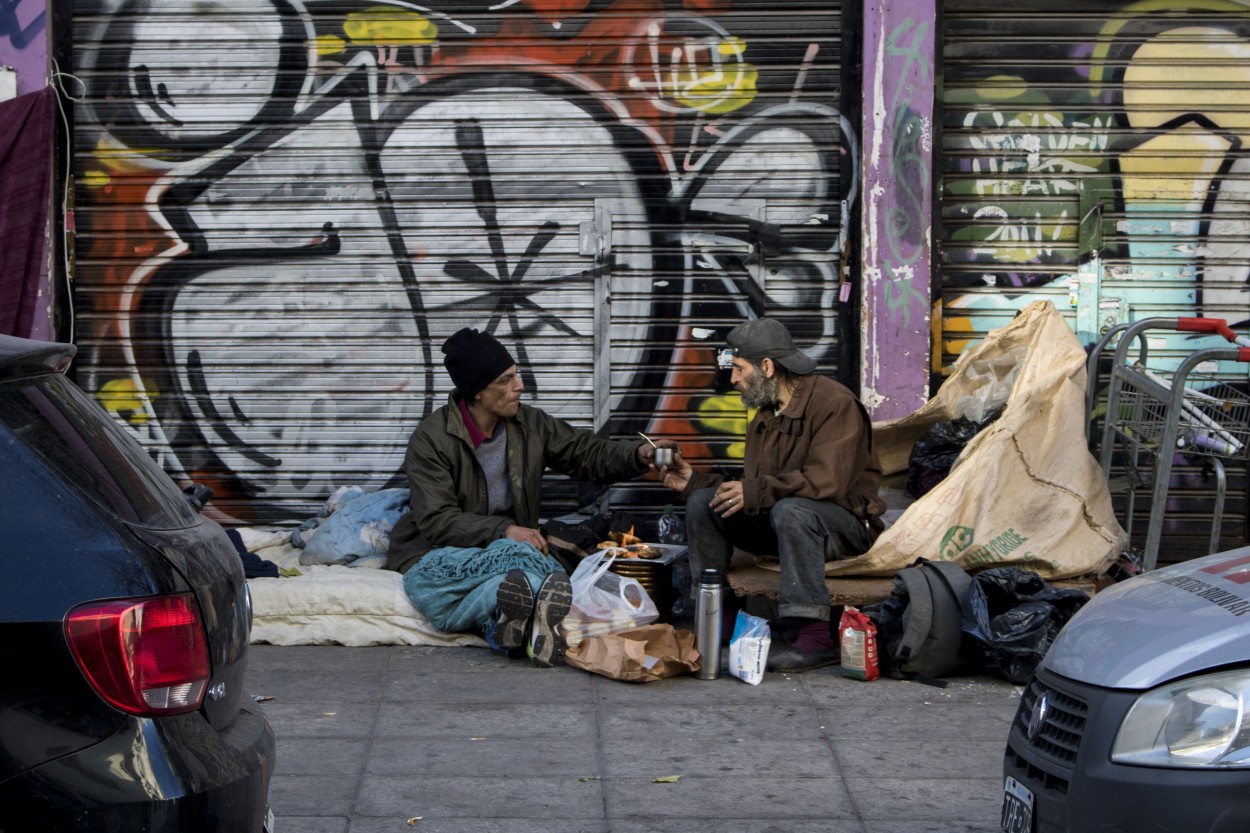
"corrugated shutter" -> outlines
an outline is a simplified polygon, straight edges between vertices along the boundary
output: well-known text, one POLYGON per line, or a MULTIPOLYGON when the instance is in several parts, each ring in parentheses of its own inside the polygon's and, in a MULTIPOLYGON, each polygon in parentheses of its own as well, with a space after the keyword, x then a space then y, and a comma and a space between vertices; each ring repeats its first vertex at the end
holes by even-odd
MULTIPOLYGON (((834 373, 841 348, 835 302, 844 219, 843 198, 853 195, 854 141, 839 110, 840 35, 837 3, 685 2, 682 10, 623 3, 438 3, 430 5, 255 0, 77 3, 74 59, 86 93, 76 106, 80 376, 175 473, 215 487, 216 506, 241 522, 268 523, 310 517, 337 486, 398 486, 407 436, 450 392, 438 346, 462 325, 490 329, 514 352, 534 403, 581 426, 623 437, 641 430, 688 437, 696 457, 732 456, 732 431, 705 419, 711 343, 748 314, 772 314, 789 319, 804 343, 834 373), (726 439, 697 437, 709 426, 726 439)), ((670 493, 635 485, 614 494, 619 504, 659 505, 670 493)), ((554 509, 575 507, 588 494, 556 479, 554 509)))
MULTIPOLYGON (((955 0, 945 3, 942 27, 942 208, 941 212, 942 362, 947 366, 967 343, 1006 321, 1019 306, 1046 297, 1064 311, 1087 346, 1115 324, 1156 316, 1224 317, 1244 334, 1250 314, 1250 209, 1243 144, 1250 118, 1250 12, 1238 3, 1154 3, 1089 0, 1016 4, 955 0)), ((1198 467, 1183 465, 1169 494, 1164 561, 1203 550, 1210 523, 1214 482, 1198 467)), ((1223 530, 1226 545, 1246 539, 1245 461, 1229 462, 1230 493, 1223 530)), ((1168 371, 1193 350, 1216 342, 1158 336, 1152 339, 1151 365, 1168 371)), ((1245 366, 1224 364, 1216 375, 1246 389, 1245 366)), ((1150 507, 1139 500, 1136 532, 1144 532, 1150 507)))

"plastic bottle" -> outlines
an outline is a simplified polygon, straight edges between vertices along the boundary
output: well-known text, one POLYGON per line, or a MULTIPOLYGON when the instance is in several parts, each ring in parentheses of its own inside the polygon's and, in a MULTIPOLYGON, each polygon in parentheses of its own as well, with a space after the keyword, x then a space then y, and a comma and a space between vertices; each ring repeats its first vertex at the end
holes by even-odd
POLYGON ((696 674, 697 679, 710 680, 719 678, 721 671, 721 645, 722 641, 721 626, 722 591, 720 572, 712 567, 703 570, 700 576, 696 601, 696 648, 700 654, 701 668, 696 674))
POLYGON ((658 521, 658 535, 659 543, 673 545, 684 545, 686 541, 686 532, 684 523, 674 510, 673 506, 666 505, 658 521))
POLYGON ((1195 432, 1191 434, 1178 436, 1177 447, 1182 448, 1190 447, 1224 456, 1234 456, 1240 449, 1222 439, 1214 438, 1204 434, 1195 432))

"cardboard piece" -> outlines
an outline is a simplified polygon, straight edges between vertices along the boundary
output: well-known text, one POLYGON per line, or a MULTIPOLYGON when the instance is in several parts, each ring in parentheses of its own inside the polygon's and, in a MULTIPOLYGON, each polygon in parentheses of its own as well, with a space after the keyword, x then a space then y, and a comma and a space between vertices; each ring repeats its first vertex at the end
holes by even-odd
POLYGON ((565 659, 568 665, 610 678, 628 682, 648 682, 696 671, 701 667, 693 633, 687 630, 676 630, 670 624, 657 623, 608 635, 590 637, 567 649, 565 659))

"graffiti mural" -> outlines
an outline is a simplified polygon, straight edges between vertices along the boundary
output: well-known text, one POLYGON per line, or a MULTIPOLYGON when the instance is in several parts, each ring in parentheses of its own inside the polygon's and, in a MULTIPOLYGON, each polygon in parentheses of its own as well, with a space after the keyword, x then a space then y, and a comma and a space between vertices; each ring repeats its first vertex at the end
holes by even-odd
MULTIPOLYGON (((709 353, 700 340, 751 314, 787 315, 808 351, 834 361, 838 267, 857 152, 849 123, 836 107, 837 71, 832 30, 795 44, 791 23, 766 23, 766 5, 720 0, 440 3, 243 0, 183 4, 131 1, 93 7, 77 37, 93 82, 78 115, 78 162, 88 246, 82 253, 84 379, 176 477, 209 482, 235 520, 306 518, 340 484, 381 487, 397 477, 411 428, 448 393, 437 345, 461 326, 485 327, 514 349, 532 402, 610 434, 643 429, 673 434, 726 433, 698 415, 723 404, 708 392, 709 353)), ((691 450, 715 458, 725 446, 712 440, 691 450)))
MULTIPOLYGON (((958 138, 948 143, 947 228, 944 238, 946 355, 957 355, 963 347, 959 332, 983 331, 1006 319, 1039 290, 1073 306, 1079 335, 1090 345, 1106 327, 1145 315, 1194 315, 1225 318, 1243 328, 1250 318, 1250 203, 1244 183, 1246 122, 1250 96, 1245 60, 1250 44, 1250 12, 1244 4, 1223 0, 1144 0, 1131 3, 1104 3, 1075 23, 1058 8, 1053 19, 1038 24, 1052 42, 1037 48, 1031 67, 1018 58, 992 59, 1007 47, 982 43, 972 64, 985 67, 982 75, 971 69, 948 92, 947 126, 958 138), (1092 258, 1098 258, 1094 279, 1077 286, 1077 274, 1092 258), (960 311, 1003 310, 998 316, 980 312, 975 324, 960 311)), ((1017 26, 1002 18, 989 24, 1015 33, 1017 26)))
MULTIPOLYGON (((1250 11, 1244 3, 1221 0, 1140 0, 1136 2, 1065 3, 1025 22, 1003 13, 986 20, 984 3, 958 3, 955 27, 964 46, 947 49, 948 75, 943 299, 943 355, 948 362, 982 332, 1006 322, 1022 304, 1044 296, 1070 311, 1073 328, 1088 347, 1118 325, 1151 317, 1223 318, 1244 337, 1250 324, 1250 197, 1245 186, 1250 103, 1250 11), (1027 60, 1011 52, 1021 37, 1037 43, 1027 60)), ((1168 522, 1168 533, 1188 535, 1205 546, 1214 480, 1211 464, 1177 454, 1170 485, 1168 514, 1198 519, 1168 522)), ((1149 367, 1166 376, 1192 351, 1223 344, 1216 338, 1154 332, 1149 342, 1149 367)), ((1228 361, 1210 369, 1212 379, 1238 380, 1230 390, 1246 391, 1246 366, 1228 361)), ((1244 507, 1244 466, 1233 465, 1230 479, 1244 507)))

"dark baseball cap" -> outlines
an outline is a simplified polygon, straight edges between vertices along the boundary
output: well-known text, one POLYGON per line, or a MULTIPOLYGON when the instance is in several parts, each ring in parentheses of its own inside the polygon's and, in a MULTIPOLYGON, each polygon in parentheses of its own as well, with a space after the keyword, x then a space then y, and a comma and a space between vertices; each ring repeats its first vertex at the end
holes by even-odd
POLYGON ((726 343, 746 360, 756 361, 769 357, 796 375, 810 375, 817 367, 815 360, 798 350, 789 332, 781 322, 768 318, 759 318, 739 325, 729 332, 726 343))

